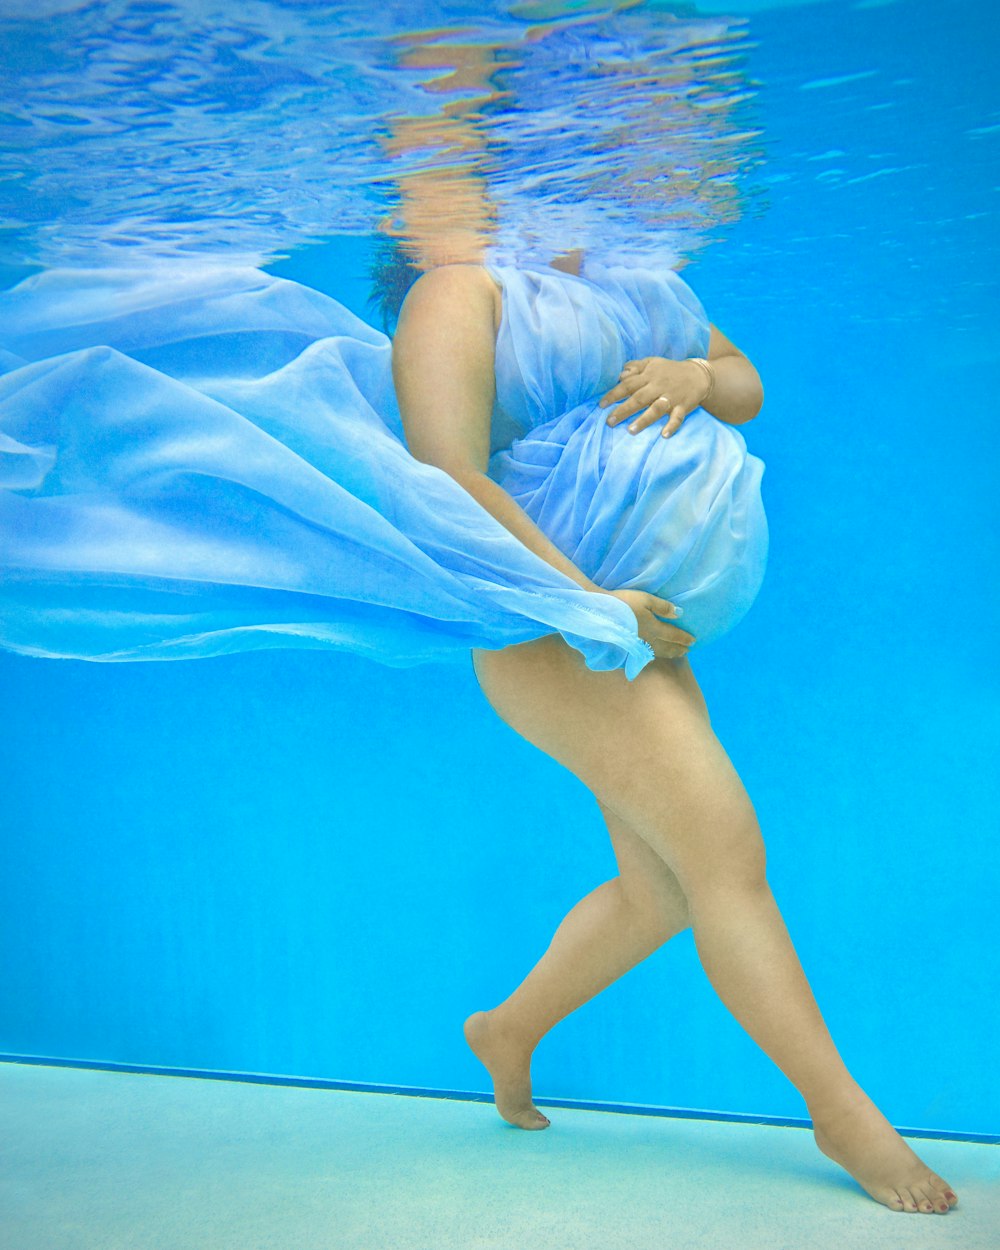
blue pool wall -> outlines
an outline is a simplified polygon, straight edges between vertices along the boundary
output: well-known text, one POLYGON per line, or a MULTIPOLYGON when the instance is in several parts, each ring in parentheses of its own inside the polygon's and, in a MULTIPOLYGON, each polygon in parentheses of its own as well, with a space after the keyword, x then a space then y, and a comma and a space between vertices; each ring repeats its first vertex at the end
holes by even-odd
MULTIPOLYGON (((464 662, 401 671, 345 655, 296 650, 167 663, 93 664, 0 654, 0 690, 7 728, 0 766, 3 869, 0 879, 0 1050, 3 1054, 319 1077, 444 1090, 487 1091, 487 1077, 462 1040, 463 1017, 506 997, 541 954, 566 910, 616 870, 597 807, 581 783, 498 721, 464 662)), ((771 527, 770 567, 762 594, 738 630, 692 657, 718 734, 748 788, 766 837, 770 880, 826 1019, 851 1070, 895 1124, 944 1131, 996 1133, 1000 1112, 995 1070, 998 868, 994 747, 998 722, 996 586, 995 306, 948 294, 978 263, 973 251, 963 272, 916 234, 904 240, 908 260, 872 241, 864 228, 893 204, 885 180, 831 206, 776 194, 768 214, 744 221, 683 271, 717 324, 756 364, 765 383, 765 408, 744 434, 767 465, 763 486, 771 527)), ((540 1044, 532 1068, 538 1096, 798 1117, 806 1114, 799 1094, 729 1016, 705 978, 687 931, 562 1024, 540 1044)), ((329 292, 364 314, 368 241, 332 238, 271 268, 329 292)), ((794 148, 804 104, 773 89, 764 126, 794 148)), ((964 157, 941 176, 960 201, 964 157)))

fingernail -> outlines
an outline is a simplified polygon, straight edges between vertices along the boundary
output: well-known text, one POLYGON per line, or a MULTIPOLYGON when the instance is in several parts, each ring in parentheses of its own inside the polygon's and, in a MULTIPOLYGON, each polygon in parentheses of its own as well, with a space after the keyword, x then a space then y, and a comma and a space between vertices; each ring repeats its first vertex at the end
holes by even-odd
POLYGON ((632 425, 628 427, 630 433, 635 433, 638 431, 638 427, 636 425, 632 425))

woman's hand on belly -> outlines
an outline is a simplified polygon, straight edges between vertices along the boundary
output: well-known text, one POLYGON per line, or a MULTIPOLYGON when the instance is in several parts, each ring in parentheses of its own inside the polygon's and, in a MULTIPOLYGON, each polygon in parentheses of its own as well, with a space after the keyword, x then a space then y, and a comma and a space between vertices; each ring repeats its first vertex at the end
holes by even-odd
POLYGON ((764 393, 760 376, 751 361, 715 325, 711 325, 707 369, 696 360, 676 360, 655 356, 626 362, 618 384, 602 397, 600 405, 622 401, 607 423, 613 425, 641 412, 629 429, 634 433, 670 414, 662 434, 669 436, 676 431, 690 412, 699 407, 726 425, 742 425, 754 419, 763 406, 764 393))
POLYGON ((670 415, 662 432, 664 437, 669 437, 679 429, 684 420, 705 398, 710 386, 706 370, 688 360, 677 361, 661 357, 649 357, 626 362, 617 385, 606 393, 598 403, 602 407, 617 403, 618 407, 608 416, 607 423, 611 427, 639 413, 628 429, 632 434, 670 415))

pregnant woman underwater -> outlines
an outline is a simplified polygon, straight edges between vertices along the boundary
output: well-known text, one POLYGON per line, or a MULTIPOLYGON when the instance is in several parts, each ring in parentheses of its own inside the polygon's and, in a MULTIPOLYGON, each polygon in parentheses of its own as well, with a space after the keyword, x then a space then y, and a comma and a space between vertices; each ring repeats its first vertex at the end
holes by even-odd
POLYGON ((334 647, 400 665, 472 653, 476 678, 493 709, 524 738, 574 773, 592 791, 611 838, 620 874, 582 899, 561 923, 544 957, 506 1001, 465 1021, 466 1040, 493 1078, 498 1113, 525 1130, 549 1126, 531 1102, 530 1054, 547 1030, 688 926, 706 974, 728 1010, 804 1096, 819 1147, 879 1202, 896 1211, 947 1212, 957 1200, 949 1185, 918 1158, 848 1072, 826 1028, 766 879, 764 847, 752 804, 713 729, 687 651, 730 630, 749 609, 764 577, 768 532, 759 496, 762 468, 735 427, 756 416, 763 398, 755 367, 709 320, 677 272, 603 265, 574 251, 545 264, 434 266, 408 285, 392 340, 317 291, 249 269, 49 270, 0 295, 0 568, 0 645, 23 654, 108 661, 184 658, 266 647, 334 647))

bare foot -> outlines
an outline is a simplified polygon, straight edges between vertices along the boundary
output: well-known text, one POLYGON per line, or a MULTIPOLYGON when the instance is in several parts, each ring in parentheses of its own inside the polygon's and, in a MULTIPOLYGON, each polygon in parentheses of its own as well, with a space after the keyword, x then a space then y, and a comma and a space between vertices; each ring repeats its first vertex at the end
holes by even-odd
POLYGON ((530 1055, 512 1039, 505 1036, 493 1020, 491 1012, 480 1011, 470 1015, 464 1024, 464 1033, 469 1046, 488 1070, 493 1081, 496 1107, 502 1118, 518 1127, 526 1129, 545 1129, 551 1122, 534 1107, 531 1096, 530 1055))
POLYGON ((814 1136, 821 1151, 849 1172, 874 1199, 894 1210, 927 1213, 947 1213, 959 1200, 945 1181, 927 1167, 866 1095, 860 1089, 854 1099, 838 1111, 822 1116, 820 1120, 813 1116, 814 1136))

